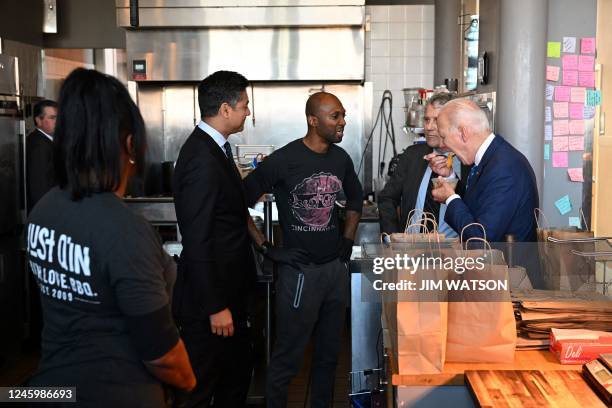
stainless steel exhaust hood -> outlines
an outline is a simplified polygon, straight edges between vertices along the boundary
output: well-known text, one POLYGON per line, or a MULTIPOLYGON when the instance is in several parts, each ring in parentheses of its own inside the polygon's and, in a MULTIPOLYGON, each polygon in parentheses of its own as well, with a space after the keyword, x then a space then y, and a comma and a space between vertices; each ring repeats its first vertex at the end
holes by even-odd
POLYGON ((138 27, 130 26, 130 0, 116 0, 117 12, 117 24, 126 28, 126 43, 130 78, 139 81, 198 81, 216 70, 222 69, 239 71, 251 81, 364 81, 364 0, 226 0, 138 0, 138 27))

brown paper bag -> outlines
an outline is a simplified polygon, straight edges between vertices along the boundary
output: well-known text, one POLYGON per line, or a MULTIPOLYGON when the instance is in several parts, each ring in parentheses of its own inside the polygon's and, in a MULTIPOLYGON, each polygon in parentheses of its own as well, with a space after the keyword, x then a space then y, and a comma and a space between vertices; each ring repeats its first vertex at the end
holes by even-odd
POLYGON ((594 238, 593 231, 581 230, 574 227, 568 228, 553 228, 545 226, 547 217, 537 208, 535 212, 537 226, 538 245, 540 256, 540 263, 545 289, 552 290, 567 290, 571 291, 586 290, 592 290, 591 284, 594 280, 594 264, 586 258, 573 254, 572 250, 587 252, 593 252, 595 248, 594 242, 571 242, 575 239, 594 238), (548 240, 549 236, 563 242, 552 242, 548 240), (542 222, 538 222, 538 212, 542 217, 542 222))
MULTIPOLYGON (((412 301, 402 301, 402 296, 395 293, 383 292, 383 334, 391 348, 391 355, 399 374, 430 374, 439 373, 443 370, 445 359, 447 313, 447 302, 418 301, 419 293, 415 291, 412 301)), ((409 272, 393 270, 387 279, 395 282, 405 279, 411 279, 409 272)), ((387 256, 392 258, 397 252, 389 249, 387 256)), ((415 250, 412 255, 423 252, 415 250)))
MULTIPOLYGON (((464 292, 453 295, 449 290, 448 317, 446 356, 446 362, 466 362, 501 363, 513 361, 517 338, 514 314, 509 292, 509 282, 507 291, 501 301, 484 301, 483 294, 476 292, 464 292)), ((490 245, 486 251, 480 250, 457 251, 457 256, 474 257, 482 256, 487 251, 489 258, 483 270, 476 270, 466 271, 459 279, 491 279, 508 281, 508 268, 504 260, 503 253, 498 250, 491 250, 490 245)), ((467 241, 482 240, 473 238, 467 241)), ((499 300, 498 295, 492 300, 499 300)))

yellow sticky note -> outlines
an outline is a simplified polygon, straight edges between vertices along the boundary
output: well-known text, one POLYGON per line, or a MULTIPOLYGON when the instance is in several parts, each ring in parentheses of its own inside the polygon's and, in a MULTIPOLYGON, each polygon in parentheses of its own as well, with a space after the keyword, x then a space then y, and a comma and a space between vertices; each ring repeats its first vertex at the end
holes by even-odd
POLYGON ((547 45, 547 57, 550 58, 560 58, 561 48, 561 43, 559 42, 548 42, 547 45))

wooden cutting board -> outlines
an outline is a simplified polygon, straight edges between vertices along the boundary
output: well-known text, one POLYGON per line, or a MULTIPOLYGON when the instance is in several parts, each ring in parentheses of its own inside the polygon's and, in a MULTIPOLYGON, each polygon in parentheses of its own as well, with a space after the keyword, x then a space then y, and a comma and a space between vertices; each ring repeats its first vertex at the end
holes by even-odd
POLYGON ((465 382, 473 397, 476 405, 480 407, 577 407, 584 408, 605 407, 605 405, 584 380, 579 372, 573 371, 506 370, 471 370, 465 372, 465 382))

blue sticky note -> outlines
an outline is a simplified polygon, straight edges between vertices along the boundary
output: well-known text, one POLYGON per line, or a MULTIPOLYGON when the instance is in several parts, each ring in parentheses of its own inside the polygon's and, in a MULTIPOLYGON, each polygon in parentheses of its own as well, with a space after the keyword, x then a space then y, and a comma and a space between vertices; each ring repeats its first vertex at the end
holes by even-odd
POLYGON ((586 105, 589 106, 596 106, 601 105, 601 91, 599 90, 587 90, 586 97, 586 105))
POLYGON ((570 227, 574 227, 581 228, 581 224, 580 219, 579 217, 569 217, 569 225, 570 227))
POLYGON ((550 144, 545 144, 544 147, 544 159, 546 160, 550 160, 550 144))
POLYGON ((564 215, 568 213, 572 210, 572 206, 568 195, 566 195, 555 201, 555 205, 559 211, 561 215, 564 215))

